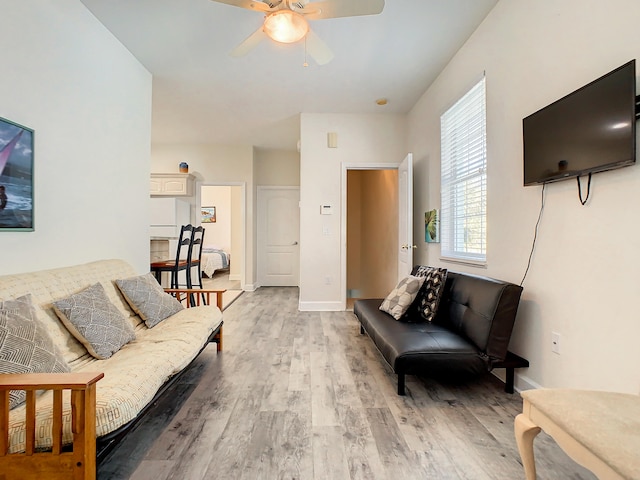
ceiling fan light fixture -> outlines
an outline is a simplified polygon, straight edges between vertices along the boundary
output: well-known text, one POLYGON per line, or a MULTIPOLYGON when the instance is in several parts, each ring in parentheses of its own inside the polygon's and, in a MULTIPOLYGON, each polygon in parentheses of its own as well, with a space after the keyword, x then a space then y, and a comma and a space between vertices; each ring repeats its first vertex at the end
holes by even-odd
POLYGON ((290 10, 280 10, 268 15, 264 22, 264 32, 272 39, 281 43, 293 43, 298 41, 305 37, 309 30, 309 26, 305 18, 300 14, 290 10))

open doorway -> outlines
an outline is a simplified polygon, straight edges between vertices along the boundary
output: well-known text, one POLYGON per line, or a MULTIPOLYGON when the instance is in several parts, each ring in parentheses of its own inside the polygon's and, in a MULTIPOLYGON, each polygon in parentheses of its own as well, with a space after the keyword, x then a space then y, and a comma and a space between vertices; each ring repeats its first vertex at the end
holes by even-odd
POLYGON ((235 291, 244 289, 245 281, 245 184, 232 184, 216 185, 208 184, 200 186, 197 210, 197 222, 205 228, 205 234, 201 268, 203 273, 203 283, 212 288, 224 288, 235 291))
POLYGON ((398 275, 398 212, 399 206, 398 169, 347 169, 346 176, 347 203, 346 208, 346 309, 352 309, 354 301, 359 298, 383 298, 396 286, 398 275))

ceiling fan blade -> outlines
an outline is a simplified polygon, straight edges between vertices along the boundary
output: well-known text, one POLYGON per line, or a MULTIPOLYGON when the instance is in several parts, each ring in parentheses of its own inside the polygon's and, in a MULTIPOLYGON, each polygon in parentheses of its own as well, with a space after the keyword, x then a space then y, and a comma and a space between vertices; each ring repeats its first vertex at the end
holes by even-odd
POLYGON ((299 9, 295 11, 305 12, 305 19, 314 20, 352 16, 371 15, 382 13, 385 4, 385 0, 321 0, 307 3, 303 10, 299 9))
POLYGON ((245 55, 258 45, 263 39, 267 37, 263 30, 263 26, 260 26, 257 30, 235 48, 230 54, 233 57, 240 57, 245 55))
MULTIPOLYGON (((271 10, 271 6, 270 5, 259 0, 211 0, 217 3, 221 3, 238 7, 256 11, 267 12, 271 10)), ((281 3, 274 0, 272 3, 281 3)))
POLYGON ((315 60, 318 65, 323 65, 328 63, 332 60, 334 56, 331 50, 322 39, 311 30, 310 29, 305 38, 306 46, 306 52, 315 60))

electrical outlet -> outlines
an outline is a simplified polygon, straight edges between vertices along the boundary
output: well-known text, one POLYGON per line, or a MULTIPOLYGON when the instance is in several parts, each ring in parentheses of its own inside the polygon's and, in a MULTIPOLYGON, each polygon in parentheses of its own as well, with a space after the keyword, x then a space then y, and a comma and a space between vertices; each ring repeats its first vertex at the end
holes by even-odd
POLYGON ((325 285, 331 285, 332 283, 332 277, 330 276, 326 276, 325 279, 325 285))
POLYGON ((561 352, 561 336, 560 334, 556 332, 552 332, 551 339, 551 349, 553 353, 560 354, 561 352))

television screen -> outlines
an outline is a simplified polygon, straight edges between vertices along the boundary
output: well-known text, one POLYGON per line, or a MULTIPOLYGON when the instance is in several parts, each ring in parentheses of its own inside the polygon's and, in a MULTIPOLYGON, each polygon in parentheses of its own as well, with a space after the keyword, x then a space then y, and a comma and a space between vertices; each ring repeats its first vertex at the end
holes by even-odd
POLYGON ((524 186, 557 181, 577 176, 626 166, 635 163, 635 111, 636 97, 635 59, 523 119, 524 167, 524 186))

